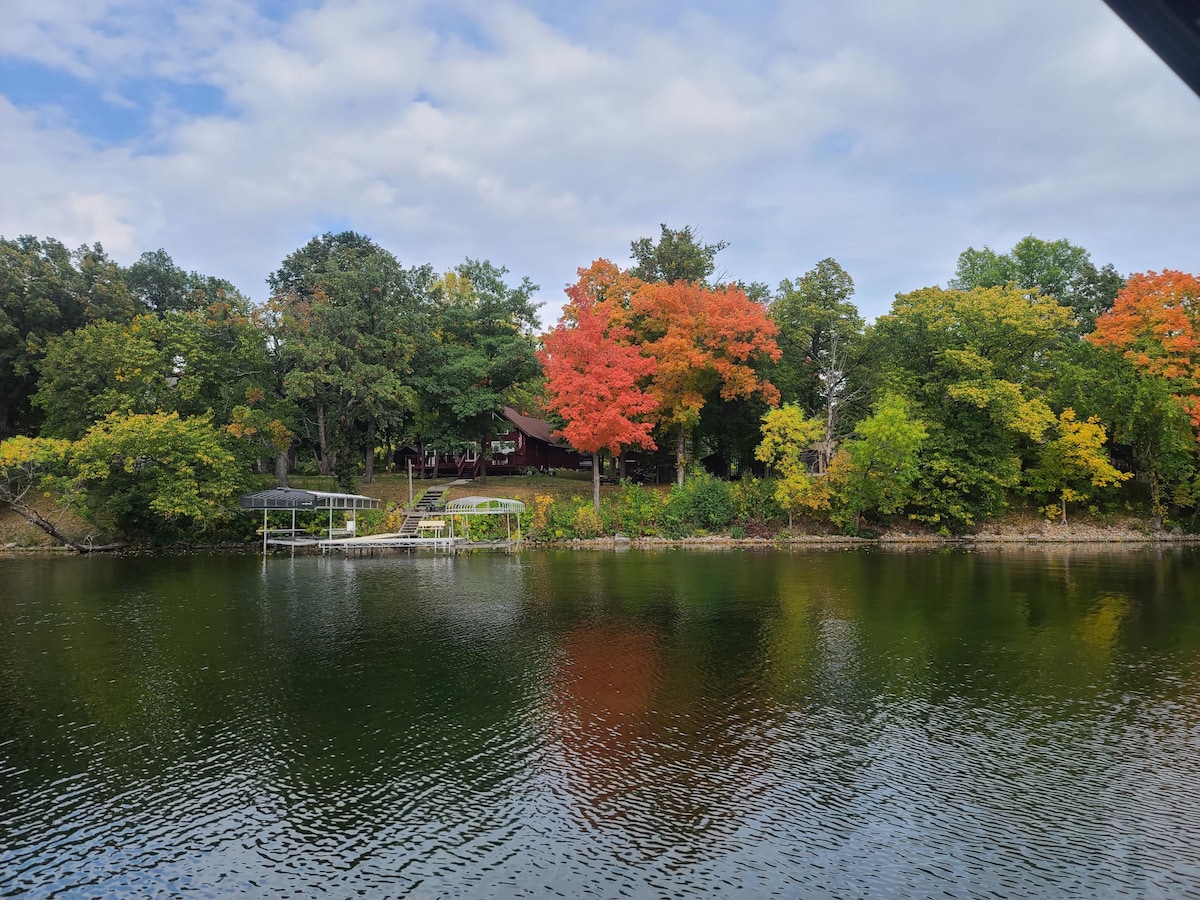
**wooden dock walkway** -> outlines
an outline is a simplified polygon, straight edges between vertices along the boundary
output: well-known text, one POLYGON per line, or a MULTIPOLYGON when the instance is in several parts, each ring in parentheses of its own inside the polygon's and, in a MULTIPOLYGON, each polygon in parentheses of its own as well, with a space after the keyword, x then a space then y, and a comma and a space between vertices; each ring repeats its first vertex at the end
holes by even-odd
POLYGON ((323 540, 317 544, 322 553, 340 552, 345 555, 358 554, 384 549, 429 550, 451 552, 467 547, 468 541, 464 538, 410 536, 400 533, 391 533, 341 539, 323 540))

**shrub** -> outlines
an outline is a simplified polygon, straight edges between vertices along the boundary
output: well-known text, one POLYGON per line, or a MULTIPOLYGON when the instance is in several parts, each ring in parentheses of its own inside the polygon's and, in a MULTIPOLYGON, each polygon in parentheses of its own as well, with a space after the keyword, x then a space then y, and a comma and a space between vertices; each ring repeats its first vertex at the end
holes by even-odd
POLYGON ((522 524, 533 536, 543 536, 547 530, 548 524, 548 511, 554 500, 553 495, 536 494, 528 512, 528 519, 522 524))
POLYGON ((574 536, 578 538, 593 538, 599 536, 602 532, 603 525, 600 517, 595 511, 591 504, 586 504, 578 507, 575 511, 573 522, 573 528, 574 536))
POLYGON ((709 531, 723 529, 733 522, 736 512, 728 484, 710 475, 704 474, 692 477, 682 486, 676 486, 672 489, 663 513, 664 526, 669 536, 678 537, 701 531, 709 531))
POLYGON ((357 532, 362 535, 388 534, 398 532, 402 525, 406 516, 405 512, 392 501, 387 501, 381 510, 365 510, 357 513, 357 532))
POLYGON ((751 523, 762 524, 781 519, 786 515, 776 500, 774 479, 760 479, 750 476, 729 486, 730 497, 735 510, 735 521, 747 524, 751 523))
POLYGON ((577 504, 564 500, 554 500, 547 505, 545 512, 545 527, 543 537, 552 540, 560 540, 575 537, 575 519, 577 504))
POLYGON ((625 481, 617 493, 602 503, 602 508, 610 517, 614 530, 630 536, 645 536, 658 534, 658 521, 663 505, 660 495, 641 486, 625 481))

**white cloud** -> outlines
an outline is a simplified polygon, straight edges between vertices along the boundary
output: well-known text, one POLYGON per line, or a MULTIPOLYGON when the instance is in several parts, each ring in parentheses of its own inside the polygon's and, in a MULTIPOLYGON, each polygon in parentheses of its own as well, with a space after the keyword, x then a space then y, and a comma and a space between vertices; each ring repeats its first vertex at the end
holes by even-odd
POLYGON ((16 14, 0 41, 0 51, 62 70, 127 99, 145 82, 209 85, 222 91, 224 108, 197 117, 179 100, 160 99, 140 137, 107 148, 68 127, 66 114, 0 105, 7 154, 0 162, 0 231, 102 241, 119 257, 164 245, 182 264, 227 276, 259 298, 267 272, 318 229, 350 227, 370 234, 405 260, 449 267, 467 255, 488 257, 540 282, 553 319, 563 285, 597 255, 626 261, 630 239, 657 233, 658 222, 700 225, 708 239, 731 241, 719 262, 731 276, 777 282, 832 254, 845 264, 860 285, 859 302, 870 316, 885 310, 892 293, 947 278, 967 244, 1007 247, 1024 233, 1070 238, 1124 269, 1170 266, 1200 270, 1200 176, 1192 160, 1200 135, 1200 105, 1097 0, 1042 4, 1021 0, 982 6, 939 0, 900 5, 873 0, 831 6, 754 4, 735 14, 702 12, 688 4, 595 3, 556 26, 545 11, 513 2, 432 4, 329 0, 278 22, 237 0, 171 7, 111 0, 80 15, 72 3, 45 4, 16 14))

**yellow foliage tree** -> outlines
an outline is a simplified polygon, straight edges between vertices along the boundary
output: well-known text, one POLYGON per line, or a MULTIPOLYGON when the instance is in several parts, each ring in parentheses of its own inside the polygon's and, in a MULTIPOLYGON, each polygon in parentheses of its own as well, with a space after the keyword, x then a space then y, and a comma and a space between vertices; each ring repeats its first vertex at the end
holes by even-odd
POLYGON ((9 508, 32 525, 64 544, 84 552, 99 548, 79 543, 61 532, 54 521, 46 517, 35 505, 34 498, 41 488, 65 470, 72 443, 61 439, 18 436, 0 443, 0 508, 9 508))
POLYGON ((810 473, 802 455, 813 442, 824 435, 824 427, 822 421, 806 418, 797 404, 787 404, 770 410, 763 417, 762 440, 755 452, 756 458, 771 467, 778 475, 774 498, 788 515, 789 529, 792 525, 794 511, 804 508, 816 510, 828 507, 828 495, 824 478, 810 473))
POLYGON ((1067 504, 1071 502, 1083 502, 1091 498, 1095 490, 1118 484, 1132 477, 1132 473, 1119 471, 1112 465, 1104 448, 1107 438, 1106 430, 1095 415, 1085 421, 1078 421, 1074 409, 1068 407, 1060 414, 1057 425, 1057 437, 1046 443, 1041 452, 1039 465, 1029 472, 1028 480, 1034 491, 1049 494, 1057 494, 1057 502, 1043 508, 1048 517, 1060 516, 1061 524, 1067 524, 1067 504))

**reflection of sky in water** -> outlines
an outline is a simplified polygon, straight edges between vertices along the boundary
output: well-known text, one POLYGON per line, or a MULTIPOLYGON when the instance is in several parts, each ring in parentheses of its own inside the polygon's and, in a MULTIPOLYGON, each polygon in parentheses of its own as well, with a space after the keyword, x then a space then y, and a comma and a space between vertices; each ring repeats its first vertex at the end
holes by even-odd
POLYGON ((1177 895, 1200 882, 1193 849, 1200 843, 1200 618, 1193 553, 1154 556, 906 554, 527 554, 521 556, 139 560, 0 560, 10 597, 0 613, 0 872, 35 897, 87 882, 99 893, 208 892, 540 896, 548 893, 651 896, 701 894, 998 893, 1002 895, 1177 895))

